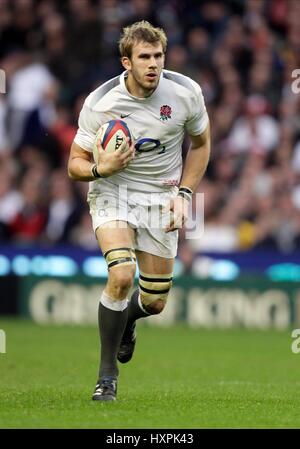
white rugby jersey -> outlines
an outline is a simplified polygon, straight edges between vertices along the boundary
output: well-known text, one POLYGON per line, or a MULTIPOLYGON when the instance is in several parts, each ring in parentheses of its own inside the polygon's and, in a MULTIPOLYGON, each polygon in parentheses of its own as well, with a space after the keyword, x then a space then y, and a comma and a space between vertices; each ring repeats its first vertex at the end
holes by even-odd
MULTIPOLYGON (((182 172, 182 146, 185 129, 191 136, 201 134, 206 128, 208 124, 208 117, 201 89, 197 83, 188 77, 172 71, 163 70, 157 87, 150 97, 144 98, 135 97, 128 92, 125 82, 126 72, 108 81, 92 92, 86 99, 79 117, 79 128, 74 140, 80 147, 87 151, 92 152, 95 135, 101 125, 112 119, 122 119, 127 123, 135 143, 136 150, 135 157, 125 169, 105 179, 107 181, 117 185, 124 184, 129 188, 137 191, 160 192, 165 191, 179 184, 182 172)), ((91 181, 89 191, 100 191, 102 179, 91 181)))

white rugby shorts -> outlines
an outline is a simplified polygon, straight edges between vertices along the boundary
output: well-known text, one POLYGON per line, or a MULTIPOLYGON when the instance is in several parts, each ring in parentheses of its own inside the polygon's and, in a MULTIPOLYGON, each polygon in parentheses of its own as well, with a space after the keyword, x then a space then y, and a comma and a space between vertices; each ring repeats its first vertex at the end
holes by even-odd
POLYGON ((171 218, 171 213, 162 211, 163 207, 167 205, 171 198, 176 197, 178 190, 176 187, 167 192, 160 193, 138 192, 128 189, 126 185, 119 186, 102 179, 99 183, 99 191, 94 190, 88 193, 88 201, 94 232, 101 226, 106 223, 112 221, 126 221, 135 231, 135 237, 134 248, 138 250, 147 252, 165 258, 173 258, 177 255, 178 237, 178 230, 166 234, 165 229, 171 218))

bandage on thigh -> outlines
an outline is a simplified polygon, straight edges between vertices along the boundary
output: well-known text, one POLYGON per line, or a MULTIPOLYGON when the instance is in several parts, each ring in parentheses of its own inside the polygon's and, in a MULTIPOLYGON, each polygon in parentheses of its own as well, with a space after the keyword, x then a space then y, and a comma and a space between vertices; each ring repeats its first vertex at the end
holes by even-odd
POLYGON ((166 301, 168 296, 169 291, 172 285, 172 273, 168 274, 155 274, 153 275, 140 272, 139 281, 139 286, 141 302, 146 306, 150 304, 159 299, 166 301))
POLYGON ((136 263, 136 259, 135 250, 132 248, 123 247, 121 248, 112 249, 104 253, 104 256, 106 260, 108 268, 109 269, 113 267, 121 264, 124 265, 131 265, 136 263))

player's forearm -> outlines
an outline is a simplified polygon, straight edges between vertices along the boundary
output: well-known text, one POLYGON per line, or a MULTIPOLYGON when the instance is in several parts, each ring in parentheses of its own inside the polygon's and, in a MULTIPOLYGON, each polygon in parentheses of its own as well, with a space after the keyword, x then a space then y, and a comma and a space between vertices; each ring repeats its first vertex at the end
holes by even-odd
POLYGON ((86 181, 86 182, 95 180, 95 178, 92 174, 92 168, 95 164, 96 163, 77 157, 69 161, 68 168, 68 174, 71 179, 79 181, 86 181))
POLYGON ((182 177, 180 185, 188 188, 195 192, 200 182, 204 175, 209 161, 210 151, 210 142, 208 141, 203 145, 196 148, 191 147, 186 158, 182 177))

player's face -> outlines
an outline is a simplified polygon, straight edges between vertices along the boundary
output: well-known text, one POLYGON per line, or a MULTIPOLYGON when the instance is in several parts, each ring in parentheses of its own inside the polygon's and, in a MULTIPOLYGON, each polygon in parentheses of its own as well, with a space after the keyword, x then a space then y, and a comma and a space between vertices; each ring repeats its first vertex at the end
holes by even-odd
POLYGON ((164 64, 164 55, 161 43, 153 44, 145 42, 138 42, 133 46, 131 58, 123 57, 122 60, 123 65, 128 72, 127 88, 133 95, 141 97, 148 97, 157 87, 164 64))

